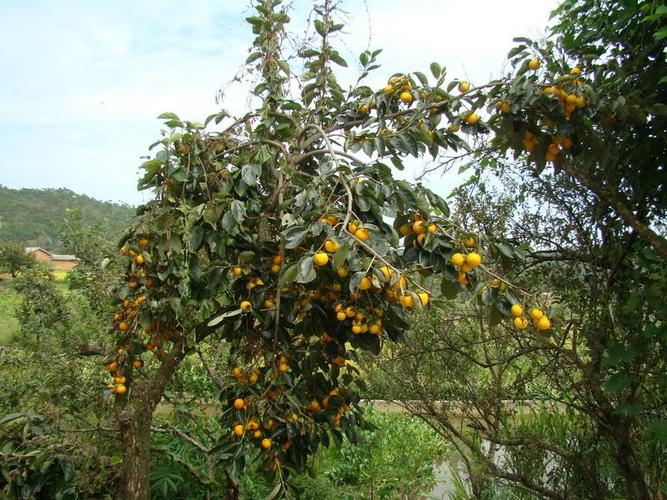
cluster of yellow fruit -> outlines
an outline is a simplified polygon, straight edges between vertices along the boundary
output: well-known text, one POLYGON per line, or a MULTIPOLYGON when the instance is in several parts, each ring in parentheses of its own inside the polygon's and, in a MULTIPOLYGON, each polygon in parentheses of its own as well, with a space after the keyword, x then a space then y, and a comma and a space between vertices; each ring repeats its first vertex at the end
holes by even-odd
MULTIPOLYGON (((551 328, 551 321, 543 311, 536 307, 530 308, 530 310, 528 315, 532 321, 534 327, 538 330, 544 331, 551 328)), ((514 304, 511 308, 511 313, 513 317, 513 323, 516 328, 520 330, 523 330, 527 328, 529 324, 529 320, 524 314, 524 308, 519 304, 514 304)))
POLYGON ((437 233, 438 229, 437 225, 432 222, 425 221, 419 212, 412 215, 412 224, 406 223, 399 227, 399 231, 401 235, 406 237, 411 234, 415 236, 413 243, 414 246, 423 246, 423 245, 428 233, 437 233))
POLYGON ((457 282, 463 286, 465 286, 469 284, 468 274, 478 266, 481 264, 482 260, 481 255, 476 252, 471 252, 466 254, 458 252, 451 255, 451 262, 458 269, 457 282))
POLYGON ((403 75, 396 75, 389 78, 387 85, 383 88, 383 92, 389 96, 393 96, 394 94, 399 93, 399 98, 402 103, 409 105, 414 101, 414 96, 412 92, 412 84, 408 78, 403 75))
POLYGON ((356 310, 353 306, 349 305, 346 307, 344 304, 340 303, 335 306, 336 319, 341 322, 351 320, 351 332, 356 335, 365 333, 369 333, 375 335, 380 335, 382 332, 382 322, 381 318, 383 314, 382 309, 378 308, 373 309, 374 318, 368 318, 364 312, 360 310, 356 310))
MULTIPOLYGON (((130 271, 127 276, 126 283, 130 293, 120 303, 118 312, 115 313, 112 319, 115 329, 121 334, 125 334, 132 329, 135 324, 142 305, 147 299, 146 293, 153 285, 154 278, 148 275, 147 266, 151 256, 146 252, 150 241, 146 237, 142 237, 132 245, 127 244, 120 249, 120 253, 130 259, 130 271)), ((106 363, 106 368, 113 375, 113 383, 106 386, 114 393, 119 395, 127 393, 127 378, 124 373, 129 367, 140 368, 144 365, 140 358, 130 355, 131 342, 128 341, 124 346, 118 349, 113 359, 106 363)), ((155 350, 161 342, 170 338, 170 334, 164 332, 154 333, 157 329, 157 323, 153 322, 142 331, 148 335, 154 334, 143 347, 148 350, 155 350)))
POLYGON ((568 75, 564 75, 562 83, 555 85, 549 85, 544 89, 544 93, 548 96, 558 98, 566 118, 569 118, 577 109, 584 108, 587 102, 582 88, 584 83, 577 76, 581 74, 581 69, 575 66, 568 75))

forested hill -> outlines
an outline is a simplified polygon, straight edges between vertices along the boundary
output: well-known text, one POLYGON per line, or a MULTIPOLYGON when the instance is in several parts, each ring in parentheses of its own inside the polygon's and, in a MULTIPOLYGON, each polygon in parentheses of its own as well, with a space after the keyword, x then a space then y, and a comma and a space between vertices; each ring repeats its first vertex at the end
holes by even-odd
POLYGON ((111 237, 119 235, 129 223, 135 212, 131 206, 99 201, 88 196, 75 193, 66 188, 50 189, 11 189, 0 185, 0 242, 19 242, 26 246, 39 246, 52 251, 61 251, 59 232, 64 220, 66 209, 79 209, 86 224, 100 224, 103 231, 111 237))

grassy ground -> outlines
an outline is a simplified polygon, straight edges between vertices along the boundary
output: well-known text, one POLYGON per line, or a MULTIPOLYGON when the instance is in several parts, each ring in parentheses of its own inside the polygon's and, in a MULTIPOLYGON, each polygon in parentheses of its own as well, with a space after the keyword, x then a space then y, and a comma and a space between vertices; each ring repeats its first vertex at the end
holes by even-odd
POLYGON ((14 288, 12 283, 8 281, 0 282, 0 345, 6 345, 11 342, 14 337, 18 334, 19 326, 16 316, 16 311, 20 302, 20 296, 14 288))

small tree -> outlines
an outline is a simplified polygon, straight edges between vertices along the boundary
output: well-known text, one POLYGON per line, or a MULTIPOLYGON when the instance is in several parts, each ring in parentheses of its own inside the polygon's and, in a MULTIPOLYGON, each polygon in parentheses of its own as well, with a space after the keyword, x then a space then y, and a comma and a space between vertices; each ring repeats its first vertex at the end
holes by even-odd
POLYGON ((31 255, 25 253, 21 245, 11 243, 0 246, 0 272, 8 272, 14 279, 20 271, 25 268, 29 268, 33 266, 35 262, 31 255))
MULTIPOLYGON (((457 131, 483 132, 475 109, 480 103, 477 93, 462 81, 457 96, 445 89, 446 72, 437 62, 431 65, 432 78, 420 73, 393 75, 385 87, 374 91, 362 82, 376 68, 379 51, 366 51, 358 58, 363 71, 355 87, 345 91, 334 77, 333 66, 347 64, 330 42, 343 25, 333 22, 330 0, 315 7, 319 46, 300 51, 307 72, 296 80, 280 49, 288 16, 275 0, 256 2, 256 15, 247 19, 257 37, 246 65, 261 78, 254 91, 262 106, 214 132, 204 129, 227 118, 224 112, 210 116, 203 124, 182 120, 172 112, 161 115, 166 127, 153 158, 144 163, 140 188, 153 190, 155 199, 139 209, 140 219, 120 244, 127 261, 125 281, 117 288, 118 312, 113 316, 115 347, 105 364, 115 378, 116 410, 124 451, 124 495, 129 498, 147 498, 151 420, 154 410, 181 361, 210 337, 227 341, 235 363, 223 377, 213 371, 199 351, 203 363, 219 386, 223 420, 228 430, 219 448, 228 460, 229 496, 237 496, 236 475, 250 449, 259 450, 269 472, 277 477, 275 496, 284 490, 284 475, 289 471, 303 472, 317 447, 347 436, 353 443, 363 422, 357 405, 363 382, 355 365, 359 349, 377 353, 386 342, 402 340, 409 310, 430 305, 432 276, 444 276, 452 293, 481 289, 492 274, 493 262, 482 262, 477 238, 450 220, 446 202, 423 186, 395 180, 386 159, 401 170, 404 156, 437 155, 440 149, 466 146, 457 131), (290 79, 299 84, 300 96, 289 95, 290 79)), ((511 288, 484 295, 494 321, 500 321, 517 299, 511 288)))

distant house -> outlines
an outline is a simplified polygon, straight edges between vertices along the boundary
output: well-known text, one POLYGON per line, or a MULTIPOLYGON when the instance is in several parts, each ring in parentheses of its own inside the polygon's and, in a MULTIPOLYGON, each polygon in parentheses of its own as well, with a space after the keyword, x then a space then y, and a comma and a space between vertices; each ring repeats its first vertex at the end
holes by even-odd
POLYGON ((65 271, 74 269, 77 266, 78 260, 75 255, 63 255, 55 254, 45 250, 40 247, 26 247, 24 253, 32 255, 35 260, 45 263, 55 270, 60 270, 65 271))

